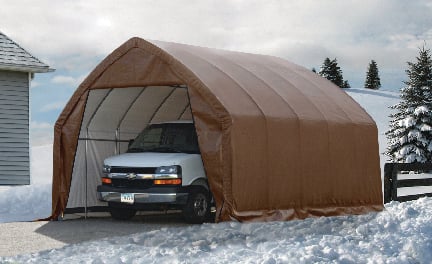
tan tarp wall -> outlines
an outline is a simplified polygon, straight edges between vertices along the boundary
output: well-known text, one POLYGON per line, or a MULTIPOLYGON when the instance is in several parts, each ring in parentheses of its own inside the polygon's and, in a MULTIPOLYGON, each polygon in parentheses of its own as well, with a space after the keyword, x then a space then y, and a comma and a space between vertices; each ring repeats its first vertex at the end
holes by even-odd
POLYGON ((56 218, 66 209, 69 197, 73 197, 77 190, 70 193, 74 164, 82 159, 76 152, 89 93, 95 89, 112 89, 137 87, 186 85, 204 164, 209 182, 217 207, 216 221, 236 219, 240 221, 269 220, 286 220, 306 217, 364 213, 383 209, 376 124, 368 114, 342 90, 311 71, 276 57, 233 52, 157 41, 150 42, 137 38, 132 38, 117 49, 98 65, 79 87, 66 106, 55 125, 52 219, 56 218))

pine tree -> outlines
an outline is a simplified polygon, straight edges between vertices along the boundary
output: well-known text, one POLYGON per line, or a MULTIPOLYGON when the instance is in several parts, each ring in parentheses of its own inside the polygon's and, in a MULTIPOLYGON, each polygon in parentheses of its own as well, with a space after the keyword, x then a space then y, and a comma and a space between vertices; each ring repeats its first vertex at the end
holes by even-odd
POLYGON ((374 89, 379 89, 381 86, 379 74, 377 65, 375 61, 373 60, 372 59, 368 67, 367 74, 366 72, 365 88, 374 89))
POLYGON ((343 80, 342 71, 338 65, 337 63, 337 59, 329 60, 331 59, 327 58, 324 61, 323 65, 322 65, 318 74, 327 79, 331 81, 338 86, 342 88, 343 88, 344 84, 343 80))
POLYGON ((348 80, 344 80, 343 85, 342 89, 343 88, 351 88, 350 84, 349 84, 348 80))
POLYGON ((389 143, 385 154, 390 157, 390 161, 407 163, 418 162, 432 162, 432 62, 430 50, 423 47, 420 51, 416 62, 408 62, 408 68, 406 71, 409 80, 405 82, 405 87, 401 89, 401 102, 391 108, 397 112, 391 115, 390 128, 386 133, 389 143))

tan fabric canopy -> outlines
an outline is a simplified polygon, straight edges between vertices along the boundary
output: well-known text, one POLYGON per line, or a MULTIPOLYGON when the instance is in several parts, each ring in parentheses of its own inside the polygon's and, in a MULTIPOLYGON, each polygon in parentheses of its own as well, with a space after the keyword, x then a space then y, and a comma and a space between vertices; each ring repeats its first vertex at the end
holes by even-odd
POLYGON ((368 114, 341 89, 309 70, 276 57, 242 53, 171 43, 132 38, 103 60, 78 88, 64 109, 55 126, 52 218, 56 219, 68 207, 82 206, 85 198, 86 207, 97 205, 95 187, 100 180, 100 171, 103 158, 114 153, 99 154, 109 140, 115 143, 115 153, 120 153, 125 147, 125 141, 135 135, 148 123, 155 120, 194 119, 205 169, 217 208, 216 221, 236 219, 240 221, 269 220, 286 220, 306 217, 364 213, 383 209, 376 124, 368 114))

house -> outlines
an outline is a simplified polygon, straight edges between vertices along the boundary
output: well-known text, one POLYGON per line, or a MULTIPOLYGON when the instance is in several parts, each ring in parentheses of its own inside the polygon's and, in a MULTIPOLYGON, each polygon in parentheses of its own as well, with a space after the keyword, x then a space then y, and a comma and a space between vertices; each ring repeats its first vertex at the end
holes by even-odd
POLYGON ((29 122, 29 104, 30 84, 34 74, 54 71, 45 64, 25 50, 7 36, 0 31, 0 185, 17 185, 30 184, 29 122))

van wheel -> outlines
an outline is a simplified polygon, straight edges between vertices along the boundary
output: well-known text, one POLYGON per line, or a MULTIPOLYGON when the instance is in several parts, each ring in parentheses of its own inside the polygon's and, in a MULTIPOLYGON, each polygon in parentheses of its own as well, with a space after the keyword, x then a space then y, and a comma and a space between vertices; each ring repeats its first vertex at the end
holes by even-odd
POLYGON ((202 224, 208 217, 210 213, 210 204, 209 197, 207 191, 201 190, 195 190, 190 193, 188 199, 187 203, 183 209, 183 215, 186 221, 187 222, 193 224, 202 224))
POLYGON ((125 208, 110 208, 110 213, 112 217, 113 218, 117 220, 128 220, 135 216, 136 212, 136 210, 125 208))

